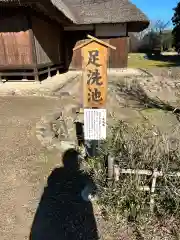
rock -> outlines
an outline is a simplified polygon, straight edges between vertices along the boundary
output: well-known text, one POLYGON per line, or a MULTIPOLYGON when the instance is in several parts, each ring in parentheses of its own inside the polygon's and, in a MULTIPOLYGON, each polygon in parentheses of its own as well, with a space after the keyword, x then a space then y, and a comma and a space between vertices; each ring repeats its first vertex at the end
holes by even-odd
POLYGON ((57 150, 62 151, 62 148, 60 140, 58 143, 54 144, 53 143, 53 148, 54 146, 57 150))
POLYGON ((51 128, 49 124, 40 124, 36 126, 36 132, 39 133, 43 134, 45 131, 49 130, 50 132, 51 128))
POLYGON ((47 123, 49 123, 57 119, 62 116, 62 111, 61 110, 57 110, 57 111, 48 115, 43 118, 42 118, 45 123, 49 122, 47 123))
POLYGON ((36 134, 37 139, 41 142, 43 141, 43 139, 42 135, 38 134, 36 134))
POLYGON ((75 114, 77 113, 78 109, 77 107, 73 107, 72 109, 72 113, 75 114))
POLYGON ((36 129, 41 129, 39 130, 44 129, 47 127, 42 123, 37 123, 36 125, 36 129))
POLYGON ((60 96, 70 96, 70 93, 68 92, 60 92, 60 96))
POLYGON ((42 136, 46 139, 51 139, 49 138, 53 139, 55 137, 55 133, 47 129, 42 133, 42 136))
POLYGON ((47 150, 51 151, 55 148, 54 147, 53 145, 50 145, 46 147, 47 149, 47 150))
POLYGON ((61 149, 64 151, 69 150, 67 149, 74 148, 75 147, 75 143, 74 142, 66 141, 61 141, 61 149))
POLYGON ((48 146, 53 144, 52 143, 53 138, 51 137, 45 137, 45 139, 44 137, 42 141, 43 143, 43 144, 47 146, 48 144, 48 146))

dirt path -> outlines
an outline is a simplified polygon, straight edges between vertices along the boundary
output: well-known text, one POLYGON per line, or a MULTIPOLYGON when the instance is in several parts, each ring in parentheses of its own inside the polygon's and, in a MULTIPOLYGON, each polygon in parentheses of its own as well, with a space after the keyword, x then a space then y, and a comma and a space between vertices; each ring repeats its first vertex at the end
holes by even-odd
MULTIPOLYGON (((56 92, 55 96, 60 96, 63 98, 23 97, 14 96, 10 97, 1 97, 0 100, 0 182, 0 208, 1 212, 0 219, 0 240, 7 240, 11 239, 15 240, 20 240, 29 239, 29 235, 33 219, 48 176, 55 167, 61 163, 60 153, 53 151, 52 153, 45 150, 37 139, 35 133, 35 126, 41 117, 64 105, 69 104, 76 104, 80 99, 80 83, 77 78, 73 83, 69 83, 61 89, 56 92)), ((124 93, 125 89, 117 94, 117 90, 110 83, 109 94, 107 107, 109 116, 115 114, 115 118, 121 119, 126 121, 131 120, 135 121, 139 116, 137 111, 131 106, 131 102, 124 93), (126 103, 126 108, 123 104, 126 103)), ((99 228, 103 239, 117 239, 105 237, 112 227, 99 224, 99 228)), ((116 82, 124 79, 116 76, 116 79, 111 79, 116 82)), ((175 121, 172 125, 176 125, 175 121)))
POLYGON ((10 239, 19 240, 28 239, 31 225, 36 207, 47 177, 54 166, 59 163, 60 165, 60 157, 56 152, 48 153, 42 147, 34 134, 36 123, 40 118, 58 105, 59 101, 54 98, 49 99, 37 97, 5 97, 0 99, 0 178, 0 207, 1 211, 0 220, 0 239, 3 240, 10 239))

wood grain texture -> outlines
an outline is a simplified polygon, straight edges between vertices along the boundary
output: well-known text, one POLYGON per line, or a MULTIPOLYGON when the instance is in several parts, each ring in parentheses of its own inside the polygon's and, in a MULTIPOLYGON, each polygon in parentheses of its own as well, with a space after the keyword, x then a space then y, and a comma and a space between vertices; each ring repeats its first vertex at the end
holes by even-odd
POLYGON ((29 32, 28 30, 24 32, 11 32, 1 33, 1 46, 5 48, 3 49, 5 50, 1 51, 1 65, 5 65, 3 66, 10 65, 25 65, 32 64, 32 55, 30 49, 30 43, 29 32))
POLYGON ((108 49, 102 45, 96 42, 92 42, 83 48, 82 47, 83 65, 83 100, 84 108, 105 108, 107 96, 107 63, 108 49), (97 66, 92 63, 88 64, 90 56, 90 51, 92 54, 93 50, 98 52, 98 56, 96 56, 96 62, 97 66))
POLYGON ((0 66, 10 66, 27 65, 32 64, 32 54, 30 46, 30 39, 28 25, 26 17, 21 14, 16 13, 14 16, 9 16, 8 14, 4 16, 0 16, 0 49, 1 47, 0 54, 0 66))
POLYGON ((46 21, 35 16, 32 16, 32 29, 34 36, 35 47, 36 49, 37 64, 46 64, 50 63, 55 64, 60 64, 62 61, 62 30, 60 26, 56 24, 56 26, 54 23, 52 24, 47 21, 46 21))
MULTIPOLYGON (((110 49, 108 49, 109 53, 108 62, 108 67, 113 68, 125 68, 127 67, 128 53, 128 38, 126 37, 119 37, 121 38, 104 39, 100 39, 104 41, 105 41, 111 45, 115 46, 116 48, 116 50, 110 49)), ((78 69, 76 70, 82 69, 82 60, 81 53, 80 49, 75 50, 77 51, 73 51, 73 54, 71 63, 70 68, 73 69, 78 69)), ((85 42, 86 42, 90 41, 88 39, 81 41, 77 41, 75 48, 76 47, 77 47, 85 42)))

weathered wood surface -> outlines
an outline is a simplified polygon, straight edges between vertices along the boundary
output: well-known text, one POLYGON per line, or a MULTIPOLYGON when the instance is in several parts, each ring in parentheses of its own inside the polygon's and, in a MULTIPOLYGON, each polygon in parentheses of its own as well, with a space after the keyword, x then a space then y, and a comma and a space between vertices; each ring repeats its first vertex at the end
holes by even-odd
POLYGON ((87 108, 101 108, 105 107, 106 103, 107 91, 107 57, 108 51, 107 47, 104 46, 96 42, 92 42, 82 48, 83 66, 83 73, 84 95, 83 99, 84 107, 87 108))
POLYGON ((37 62, 37 64, 47 64, 52 63, 53 65, 56 64, 60 64, 62 61, 63 49, 63 42, 62 44, 63 37, 63 33, 61 28, 58 24, 48 22, 42 19, 40 19, 40 17, 33 16, 31 17, 32 23, 32 30, 34 39, 35 51, 37 62))
MULTIPOLYGON (((109 49, 108 52, 108 60, 107 67, 114 68, 125 68, 127 67, 128 55, 128 38, 124 37, 120 37, 122 38, 106 39, 104 39, 102 40, 116 47, 116 51, 112 50, 114 49, 109 49)), ((80 70, 82 67, 82 62, 81 51, 79 48, 78 50, 73 52, 72 60, 70 65, 70 69, 75 69, 80 70)), ((76 43, 76 47, 77 46, 89 40, 81 40, 76 43)))
POLYGON ((9 17, 9 16, 1 18, 0 19, 0 67, 9 66, 16 65, 14 66, 23 65, 21 66, 26 65, 32 64, 32 54, 30 42, 30 38, 27 20, 24 16, 20 15, 16 15, 9 17))

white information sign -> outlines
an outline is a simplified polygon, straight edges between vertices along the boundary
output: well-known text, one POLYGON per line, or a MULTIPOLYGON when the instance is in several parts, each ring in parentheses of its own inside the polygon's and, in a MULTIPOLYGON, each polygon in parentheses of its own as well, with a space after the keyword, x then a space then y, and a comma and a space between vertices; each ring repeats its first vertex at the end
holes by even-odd
POLYGON ((105 140, 106 138, 106 109, 84 109, 84 136, 85 140, 105 140))

